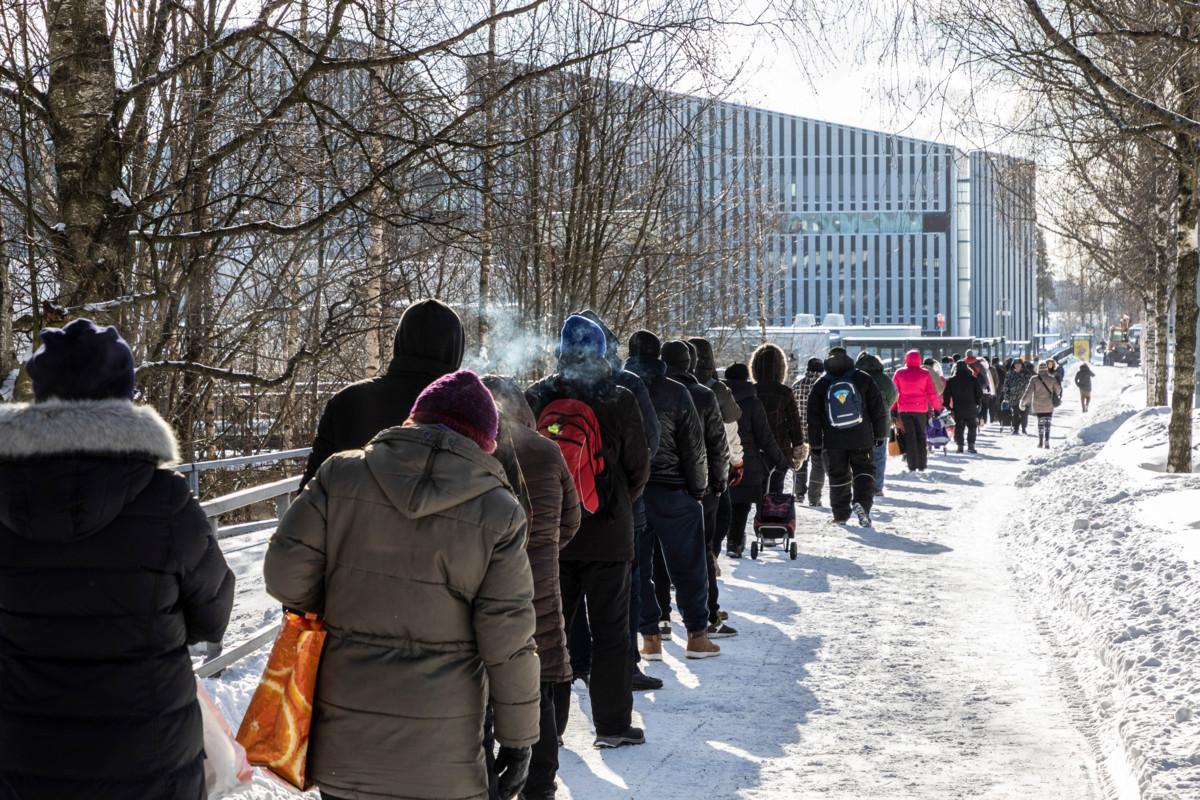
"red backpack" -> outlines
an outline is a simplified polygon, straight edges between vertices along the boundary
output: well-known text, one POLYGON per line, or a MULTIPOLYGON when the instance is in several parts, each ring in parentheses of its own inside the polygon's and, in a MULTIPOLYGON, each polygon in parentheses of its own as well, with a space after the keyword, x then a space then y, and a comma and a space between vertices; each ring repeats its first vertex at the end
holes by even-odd
POLYGON ((580 497, 582 509, 589 515, 597 513, 601 504, 601 486, 605 465, 600 425, 592 408, 583 401, 571 399, 558 399, 549 403, 538 416, 537 425, 540 434, 553 441, 559 446, 580 497))

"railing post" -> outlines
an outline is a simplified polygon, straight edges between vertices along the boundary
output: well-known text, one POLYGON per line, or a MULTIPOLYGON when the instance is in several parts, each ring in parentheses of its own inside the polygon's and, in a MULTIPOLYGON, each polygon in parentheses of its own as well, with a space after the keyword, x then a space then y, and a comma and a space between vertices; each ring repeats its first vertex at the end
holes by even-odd
POLYGON ((200 493, 199 480, 199 472, 193 468, 188 474, 188 482, 190 490, 193 496, 198 498, 200 493))
POLYGON ((282 519, 292 503, 292 497, 291 493, 286 493, 275 498, 275 504, 277 519, 283 520, 282 519))

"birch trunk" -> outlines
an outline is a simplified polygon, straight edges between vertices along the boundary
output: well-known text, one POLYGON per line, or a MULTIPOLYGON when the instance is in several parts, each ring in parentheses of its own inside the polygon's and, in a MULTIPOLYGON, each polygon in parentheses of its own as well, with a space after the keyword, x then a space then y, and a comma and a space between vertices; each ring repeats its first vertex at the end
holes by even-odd
POLYGON ((1171 415, 1168 432, 1168 473, 1190 473, 1192 468, 1192 420, 1196 378, 1195 374, 1198 307, 1197 302, 1197 272, 1200 267, 1200 255, 1197 251, 1197 234, 1198 214, 1196 188, 1198 151, 1195 142, 1188 136, 1176 135, 1178 185, 1176 231, 1177 256, 1176 312, 1173 392, 1171 398, 1171 415))

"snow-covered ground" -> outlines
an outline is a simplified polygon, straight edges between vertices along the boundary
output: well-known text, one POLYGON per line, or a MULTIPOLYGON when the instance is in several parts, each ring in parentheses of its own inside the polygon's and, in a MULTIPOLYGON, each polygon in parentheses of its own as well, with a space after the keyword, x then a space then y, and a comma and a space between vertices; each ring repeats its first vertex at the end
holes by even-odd
MULTIPOLYGON (((1151 412, 1137 413, 1133 372, 1098 368, 1097 401, 1084 419, 1072 388, 1057 417, 1053 451, 1037 451, 1034 437, 1013 437, 991 425, 981 434, 980 457, 934 456, 929 478, 908 477, 897 460, 891 462, 887 496, 875 509, 876 530, 833 526, 824 510, 800 509, 800 559, 769 549, 759 562, 722 560, 722 597, 741 636, 721 641, 723 656, 698 663, 683 659, 683 632, 678 626, 664 662, 646 668, 666 681, 664 690, 637 695, 634 712, 647 731, 648 744, 609 752, 592 749, 587 694, 576 690, 561 762, 559 797, 579 800, 733 798, 828 798, 832 800, 974 798, 1008 799, 1200 798, 1200 706, 1200 595, 1195 551, 1197 479, 1130 465, 1157 463, 1154 447, 1130 457, 1151 412)), ((232 642, 257 629, 275 613, 256 573, 262 547, 238 551, 239 605, 232 642)), ((231 719, 239 720, 264 663, 265 653, 236 666, 208 685, 231 719)), ((261 779, 243 798, 282 798, 288 793, 261 779)))

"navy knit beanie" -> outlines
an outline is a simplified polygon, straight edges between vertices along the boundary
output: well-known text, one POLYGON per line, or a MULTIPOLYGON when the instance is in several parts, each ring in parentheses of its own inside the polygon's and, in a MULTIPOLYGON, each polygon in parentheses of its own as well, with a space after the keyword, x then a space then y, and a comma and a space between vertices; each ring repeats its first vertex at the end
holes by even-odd
POLYGON ((661 359, 672 369, 679 370, 685 372, 689 371, 691 359, 688 347, 683 341, 670 341, 663 345, 661 349, 661 359))
POLYGON ((738 362, 730 365, 725 372, 725 378, 728 380, 737 380, 748 381, 750 377, 750 371, 746 364, 738 362))
POLYGON ((134 354, 113 326, 99 326, 87 319, 76 319, 63 328, 45 328, 40 333, 42 344, 27 363, 26 368, 32 381, 35 400, 39 402, 51 399, 78 400, 133 399, 135 389, 134 354))
POLYGON ((444 425, 474 441, 484 452, 491 453, 495 451, 499 425, 498 413, 492 395, 475 373, 469 370, 461 370, 440 377, 428 386, 417 398, 410 413, 410 420, 419 423, 444 425))
POLYGON ((567 318, 561 330, 559 351, 562 356, 569 353, 584 354, 591 354, 603 357, 607 351, 607 343, 604 331, 600 326, 583 316, 574 314, 567 318))
POLYGON ((662 347, 660 339, 650 331, 640 330, 631 335, 628 344, 629 357, 636 360, 645 360, 654 361, 660 358, 662 347))

